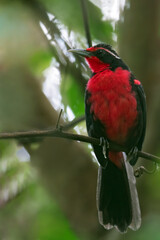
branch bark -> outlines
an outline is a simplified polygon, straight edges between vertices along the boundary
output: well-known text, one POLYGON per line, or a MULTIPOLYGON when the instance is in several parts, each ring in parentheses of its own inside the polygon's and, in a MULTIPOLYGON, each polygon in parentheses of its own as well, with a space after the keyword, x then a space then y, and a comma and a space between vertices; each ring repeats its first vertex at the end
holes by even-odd
MULTIPOLYGON (((95 138, 77 134, 64 132, 64 130, 66 130, 74 126, 81 121, 84 120, 84 116, 74 120, 71 122, 63 126, 58 126, 55 128, 46 129, 42 130, 36 130, 26 131, 16 132, 4 133, 0 133, 0 139, 20 139, 20 140, 25 138, 29 139, 29 138, 33 139, 34 138, 38 138, 38 139, 46 137, 53 137, 62 138, 89 143, 96 145, 100 145, 101 144, 100 139, 95 138)), ((160 164, 160 158, 151 154, 145 152, 139 151, 138 152, 138 156, 146 159, 160 164)), ((125 148, 115 144, 116 143, 110 142, 109 143, 109 148, 112 150, 121 151, 125 151, 125 148)), ((59 123, 59 119, 58 117, 58 121, 59 123)))

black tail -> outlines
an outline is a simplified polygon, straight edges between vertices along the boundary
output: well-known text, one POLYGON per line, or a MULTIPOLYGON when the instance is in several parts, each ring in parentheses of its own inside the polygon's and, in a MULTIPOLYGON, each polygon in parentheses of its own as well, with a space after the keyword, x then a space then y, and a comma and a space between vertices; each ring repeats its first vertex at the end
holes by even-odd
POLYGON ((105 169, 100 166, 98 175, 97 194, 97 204, 100 224, 102 224, 106 229, 110 229, 115 226, 121 232, 126 232, 128 227, 132 228, 133 230, 137 230, 140 226, 141 222, 140 211, 138 197, 136 188, 135 183, 135 179, 132 168, 127 161, 124 160, 123 169, 119 169, 116 165, 109 161, 107 166, 105 169))

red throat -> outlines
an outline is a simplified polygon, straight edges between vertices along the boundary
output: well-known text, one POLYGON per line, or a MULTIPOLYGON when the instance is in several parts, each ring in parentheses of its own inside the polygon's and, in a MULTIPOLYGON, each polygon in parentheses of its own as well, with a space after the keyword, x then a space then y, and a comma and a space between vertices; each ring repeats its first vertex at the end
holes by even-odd
POLYGON ((105 63, 104 63, 97 58, 98 57, 93 56, 91 57, 87 57, 86 59, 88 63, 90 68, 92 71, 93 72, 95 73, 100 72, 108 68, 109 68, 109 64, 105 63))
MULTIPOLYGON (((88 62, 89 66, 92 71, 93 72, 95 73, 100 72, 108 68, 109 68, 110 65, 106 63, 103 62, 95 56, 91 56, 93 57, 86 57, 86 61, 88 62)), ((91 47, 86 50, 92 52, 93 52, 97 50, 98 49, 100 48, 91 47)))

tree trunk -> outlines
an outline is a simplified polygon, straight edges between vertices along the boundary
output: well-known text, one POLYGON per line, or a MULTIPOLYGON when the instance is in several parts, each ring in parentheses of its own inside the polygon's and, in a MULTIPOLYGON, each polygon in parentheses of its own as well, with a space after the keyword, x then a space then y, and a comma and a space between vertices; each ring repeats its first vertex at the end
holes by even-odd
MULTIPOLYGON (((159 32, 160 6, 160 2, 156 0, 151 1, 149 0, 130 0, 130 7, 125 9, 123 19, 124 17, 124 21, 121 21, 120 25, 119 34, 119 46, 120 54, 127 63, 131 69, 138 79, 143 83, 144 89, 146 93, 147 105, 147 125, 146 136, 143 149, 147 152, 157 155, 160 141, 160 129, 159 125, 160 121, 160 113, 159 109, 160 95, 160 68, 159 70, 160 62, 160 44, 158 32, 159 32)), ((154 175, 145 175, 138 180, 139 188, 140 203, 142 208, 142 216, 143 216, 153 210, 154 203, 157 199, 153 199, 151 192, 152 190, 150 182, 154 177, 154 175)), ((145 160, 143 163, 144 165, 148 165, 145 160)), ((156 211, 160 211, 159 207, 154 210, 156 211)))

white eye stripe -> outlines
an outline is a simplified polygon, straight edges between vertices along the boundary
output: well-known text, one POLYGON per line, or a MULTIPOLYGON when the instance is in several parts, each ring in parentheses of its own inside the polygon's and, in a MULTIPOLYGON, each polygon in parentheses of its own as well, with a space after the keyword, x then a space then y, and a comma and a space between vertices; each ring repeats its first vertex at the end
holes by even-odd
POLYGON ((115 54, 107 49, 103 48, 99 48, 99 49, 103 49, 104 50, 113 56, 118 59, 120 59, 120 57, 115 54))
POLYGON ((112 52, 106 49, 104 50, 106 51, 115 57, 115 58, 120 59, 120 57, 119 57, 115 54, 112 52))

